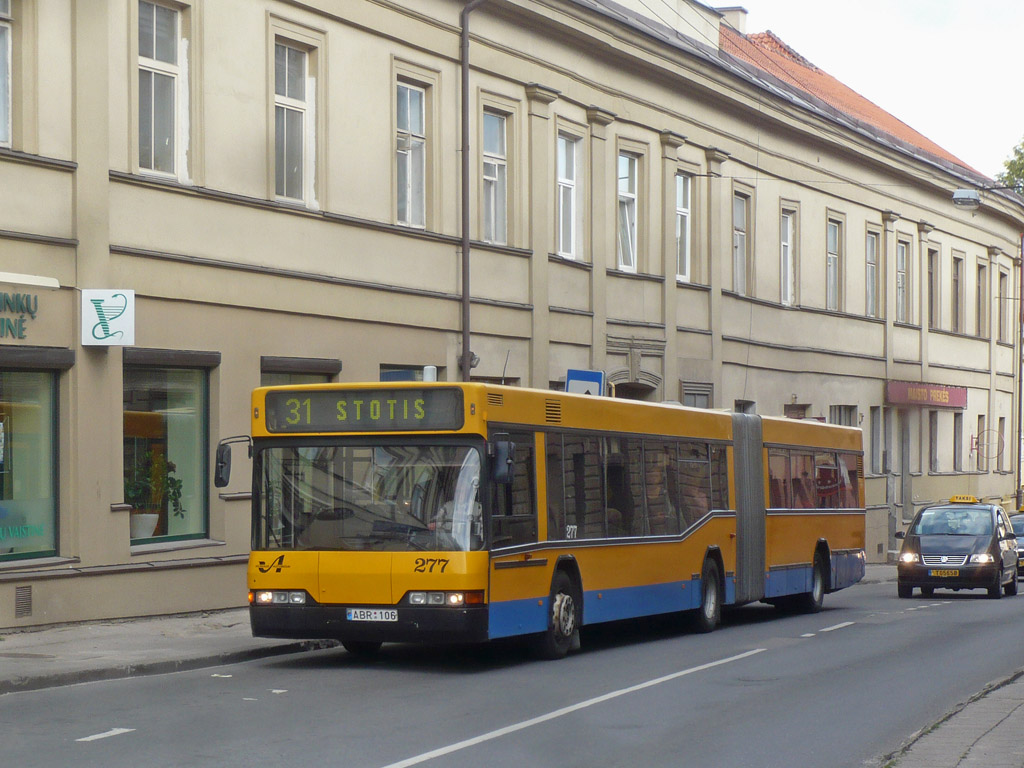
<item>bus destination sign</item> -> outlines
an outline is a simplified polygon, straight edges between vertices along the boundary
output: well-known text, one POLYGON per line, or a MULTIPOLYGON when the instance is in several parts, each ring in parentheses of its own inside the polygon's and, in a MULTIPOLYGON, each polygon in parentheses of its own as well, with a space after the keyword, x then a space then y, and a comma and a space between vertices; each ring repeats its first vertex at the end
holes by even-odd
POLYGON ((463 392, 454 388, 418 389, 389 388, 353 390, 296 390, 267 392, 265 403, 267 431, 276 433, 299 432, 355 432, 452 430, 461 428, 464 423, 463 392))

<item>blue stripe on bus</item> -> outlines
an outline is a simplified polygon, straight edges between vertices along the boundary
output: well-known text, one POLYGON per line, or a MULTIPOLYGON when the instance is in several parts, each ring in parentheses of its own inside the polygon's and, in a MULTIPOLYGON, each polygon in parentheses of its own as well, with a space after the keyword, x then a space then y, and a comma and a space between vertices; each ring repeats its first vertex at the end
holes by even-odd
POLYGON ((585 594, 584 603, 584 624, 598 623, 691 609, 699 606, 700 596, 700 580, 690 580, 632 587, 590 591, 585 594))
POLYGON ((812 566, 808 564, 804 566, 796 566, 769 570, 767 575, 765 597, 770 598, 809 592, 812 585, 812 566))
POLYGON ((528 598, 519 600, 496 602, 489 604, 489 638, 494 639, 542 632, 547 629, 547 606, 549 599, 528 598))

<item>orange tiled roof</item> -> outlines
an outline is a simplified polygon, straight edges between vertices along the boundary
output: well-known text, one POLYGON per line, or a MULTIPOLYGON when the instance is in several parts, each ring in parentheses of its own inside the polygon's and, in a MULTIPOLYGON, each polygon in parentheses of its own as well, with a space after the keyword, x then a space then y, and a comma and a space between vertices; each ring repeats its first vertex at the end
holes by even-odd
POLYGON ((744 35, 723 23, 720 28, 720 46, 721 50, 820 100, 836 110, 886 133, 903 142, 939 158, 973 171, 967 164, 816 66, 800 55, 769 30, 763 33, 744 35))

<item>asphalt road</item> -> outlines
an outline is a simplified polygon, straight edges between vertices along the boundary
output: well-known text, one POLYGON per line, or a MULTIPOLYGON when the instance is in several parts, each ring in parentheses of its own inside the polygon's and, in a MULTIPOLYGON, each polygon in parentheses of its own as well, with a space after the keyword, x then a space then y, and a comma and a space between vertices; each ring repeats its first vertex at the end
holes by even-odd
POLYGON ((163 676, 134 678, 13 694, 0 698, 0 748, 6 766, 339 766, 343 768, 583 766, 814 768, 870 765, 992 681, 1024 666, 1024 596, 991 601, 981 592, 937 594, 934 598, 897 599, 893 583, 859 585, 826 598, 826 610, 814 615, 782 616, 768 606, 751 606, 725 613, 722 627, 710 635, 694 634, 676 621, 635 622, 585 633, 583 650, 562 661, 539 662, 511 643, 464 649, 387 646, 375 661, 361 661, 338 649, 163 676))

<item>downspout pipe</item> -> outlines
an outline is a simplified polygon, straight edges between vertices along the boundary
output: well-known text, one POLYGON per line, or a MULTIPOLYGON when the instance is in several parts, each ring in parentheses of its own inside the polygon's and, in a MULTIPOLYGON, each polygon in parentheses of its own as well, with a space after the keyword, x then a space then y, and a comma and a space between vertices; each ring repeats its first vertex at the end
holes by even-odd
POLYGON ((470 347, 470 159, 470 105, 469 82, 470 69, 469 60, 469 14, 487 0, 469 0, 460 13, 461 113, 461 198, 461 265, 462 277, 461 310, 462 352, 459 359, 461 380, 465 382, 470 381, 472 362, 472 353, 470 347))
POLYGON ((1021 468, 1022 416, 1024 396, 1024 232, 1021 236, 1020 260, 1018 264, 1019 276, 1018 305, 1018 325, 1016 329, 1016 340, 1017 358, 1016 362, 1017 394, 1017 418, 1016 443, 1010 456, 1016 456, 1015 469, 1016 486, 1015 495, 1015 502, 1016 510, 1020 512, 1022 505, 1021 468))

